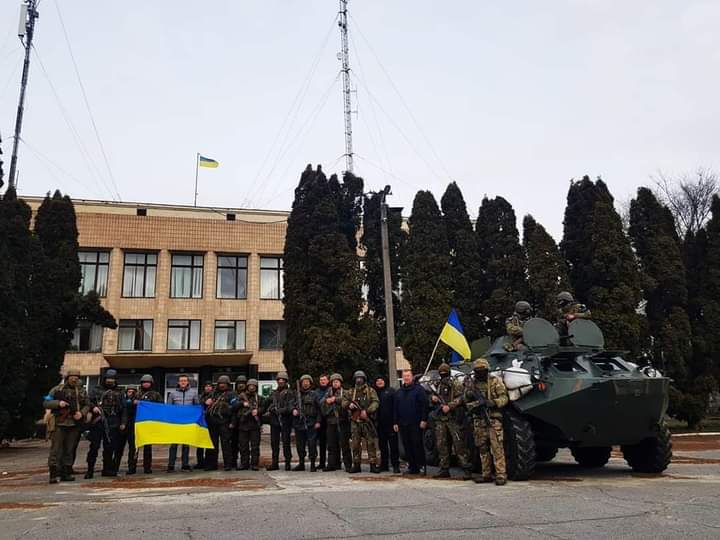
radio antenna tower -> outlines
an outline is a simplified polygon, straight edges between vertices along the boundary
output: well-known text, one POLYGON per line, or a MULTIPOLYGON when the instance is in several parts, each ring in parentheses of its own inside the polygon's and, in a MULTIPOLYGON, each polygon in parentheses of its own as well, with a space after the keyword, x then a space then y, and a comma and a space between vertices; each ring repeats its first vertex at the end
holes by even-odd
POLYGON ((340 0, 339 19, 339 24, 341 36, 341 51, 338 56, 342 63, 342 69, 344 112, 345 144, 346 172, 353 173, 353 154, 352 131, 352 109, 349 52, 347 9, 348 0, 340 0))

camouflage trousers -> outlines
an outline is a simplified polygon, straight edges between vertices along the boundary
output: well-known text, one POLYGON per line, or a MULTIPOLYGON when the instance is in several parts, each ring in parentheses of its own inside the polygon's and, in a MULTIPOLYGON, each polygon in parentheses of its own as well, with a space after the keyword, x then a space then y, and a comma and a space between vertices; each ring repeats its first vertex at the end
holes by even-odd
POLYGON ((462 428, 453 420, 449 420, 435 421, 434 430, 439 459, 439 464, 442 469, 448 469, 450 466, 450 460, 451 450, 453 447, 463 469, 469 469, 471 466, 469 459, 462 428))
POLYGON ((485 418, 474 418, 474 437, 475 443, 479 450, 481 460, 483 477, 487 479, 491 477, 491 473, 494 465, 495 475, 496 479, 506 479, 506 463, 504 449, 504 443, 502 419, 491 418, 489 427, 485 418))
POLYGON ((48 465, 50 470, 69 474, 72 468, 81 433, 79 427, 74 427, 58 426, 52 435, 51 444, 48 460, 48 465))
POLYGON ((377 464, 377 436, 373 425, 369 422, 351 422, 351 447, 353 462, 355 464, 361 463, 362 448, 361 445, 362 439, 365 439, 367 448, 368 457, 370 464, 377 464))

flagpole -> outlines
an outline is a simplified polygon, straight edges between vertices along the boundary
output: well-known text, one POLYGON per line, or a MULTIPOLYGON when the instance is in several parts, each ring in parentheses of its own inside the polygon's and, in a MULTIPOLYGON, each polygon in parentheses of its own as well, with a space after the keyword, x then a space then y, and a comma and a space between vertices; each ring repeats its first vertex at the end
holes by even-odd
POLYGON ((194 205, 192 206, 196 207, 197 206, 198 184, 198 180, 199 160, 200 154, 196 152, 196 164, 195 179, 194 200, 194 205))
POLYGON ((423 376, 425 376, 429 370, 430 366, 440 342, 440 336, 439 336, 436 342, 429 360, 424 373, 423 372, 423 376))

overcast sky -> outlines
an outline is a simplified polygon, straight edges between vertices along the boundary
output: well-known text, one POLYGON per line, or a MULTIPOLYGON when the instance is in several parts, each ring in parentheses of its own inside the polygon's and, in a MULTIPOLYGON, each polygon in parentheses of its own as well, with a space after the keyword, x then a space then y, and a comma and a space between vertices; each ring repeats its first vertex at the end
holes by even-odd
MULTIPOLYGON (((459 182, 473 218, 484 195, 507 197, 520 217, 530 212, 559 238, 568 182, 585 174, 604 178, 618 200, 625 200, 656 172, 678 173, 720 165, 720 1, 652 1, 576 0, 495 2, 472 0, 350 0, 351 57, 358 114, 353 116, 357 174, 364 176, 368 191, 392 184, 392 203, 409 209, 417 189, 431 189, 439 200, 450 178, 459 182)), ((200 170, 199 204, 289 209, 300 172, 309 161, 331 172, 342 172, 344 147, 336 0, 122 0, 41 0, 29 87, 19 166, 21 193, 37 195, 58 187, 73 197, 111 199, 117 190, 123 200, 192 204, 196 151, 220 161, 220 168, 200 170), (78 82, 58 14, 58 4, 116 187, 105 165, 78 82)), ((16 37, 19 0, 0 1, 0 123, 7 174, 23 51, 16 37)))

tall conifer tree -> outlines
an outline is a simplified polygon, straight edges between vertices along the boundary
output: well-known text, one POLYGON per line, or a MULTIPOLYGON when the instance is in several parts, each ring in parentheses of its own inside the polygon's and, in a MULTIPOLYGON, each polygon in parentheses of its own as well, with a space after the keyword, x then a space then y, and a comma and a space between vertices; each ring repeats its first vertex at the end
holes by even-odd
MULTIPOLYGON (((415 197, 409 223, 409 235, 402 258, 403 278, 402 305, 402 323, 399 333, 399 340, 405 355, 415 371, 423 371, 450 310, 450 263, 448 243, 439 208, 433 194, 428 191, 419 191, 415 197)), ((436 362, 446 353, 446 349, 440 348, 440 354, 436 356, 436 362)))

